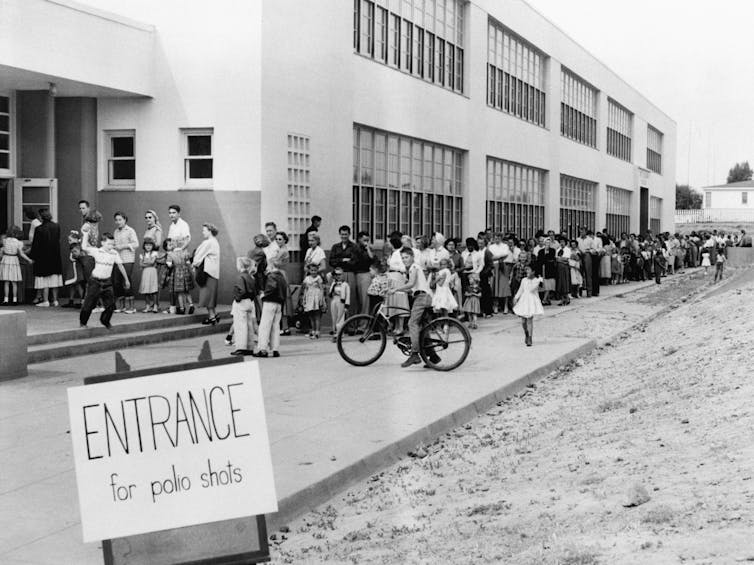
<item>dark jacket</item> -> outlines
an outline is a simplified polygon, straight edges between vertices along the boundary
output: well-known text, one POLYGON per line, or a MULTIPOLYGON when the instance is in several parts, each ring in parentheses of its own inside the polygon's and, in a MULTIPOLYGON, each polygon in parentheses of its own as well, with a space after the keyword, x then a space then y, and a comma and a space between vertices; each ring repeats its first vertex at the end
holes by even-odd
POLYGON ((288 286, 284 276, 280 271, 274 271, 267 274, 264 289, 264 294, 262 298, 262 302, 273 302, 282 304, 286 301, 288 293, 288 286))
POLYGON ((32 245, 30 256, 34 261, 33 269, 35 277, 44 277, 52 275, 63 274, 60 243, 60 228, 58 224, 49 220, 36 228, 32 245))
POLYGON ((233 295, 234 301, 239 302, 244 299, 253 299, 257 296, 256 286, 256 282, 248 272, 244 272, 240 274, 238 279, 233 288, 233 295))
POLYGON ((537 261, 538 269, 537 274, 542 276, 546 279, 552 279, 556 278, 557 269, 556 256, 556 251, 552 248, 545 248, 540 250, 539 249, 537 261))
POLYGON ((329 265, 333 268, 341 267, 346 272, 354 272, 355 268, 355 260, 358 255, 355 242, 349 240, 346 244, 345 247, 339 242, 332 246, 329 258, 329 265), (343 261, 347 257, 349 261, 343 261))

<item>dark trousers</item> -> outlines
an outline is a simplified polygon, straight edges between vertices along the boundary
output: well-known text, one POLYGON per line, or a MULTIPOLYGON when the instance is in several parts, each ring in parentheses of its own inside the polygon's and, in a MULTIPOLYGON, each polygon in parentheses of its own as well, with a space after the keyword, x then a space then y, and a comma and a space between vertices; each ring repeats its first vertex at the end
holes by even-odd
POLYGON ((483 315, 493 315, 493 308, 492 291, 490 285, 490 273, 486 274, 480 274, 480 289, 481 291, 480 308, 483 315))
POLYGON ((591 275, 592 283, 592 296, 599 296, 600 288, 600 271, 601 257, 598 255, 594 255, 591 262, 592 276, 591 275))
POLYGON ((105 280, 90 278, 87 284, 87 288, 86 293, 80 314, 80 322, 83 326, 87 324, 93 308, 97 305, 97 299, 101 299, 104 307, 105 308, 100 317, 100 321, 104 326, 109 326, 111 318, 115 308, 115 301, 111 279, 105 280))

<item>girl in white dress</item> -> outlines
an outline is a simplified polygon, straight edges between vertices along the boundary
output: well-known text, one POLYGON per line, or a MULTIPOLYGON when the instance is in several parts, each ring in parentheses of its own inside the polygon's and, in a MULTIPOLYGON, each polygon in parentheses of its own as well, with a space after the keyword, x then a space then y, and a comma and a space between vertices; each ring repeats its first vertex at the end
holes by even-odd
POLYGON ((21 240, 23 233, 17 226, 11 226, 2 244, 2 257, 0 260, 0 281, 4 281, 4 295, 3 304, 9 304, 9 290, 12 289, 13 299, 14 304, 18 304, 18 283, 22 281, 22 273, 19 260, 19 256, 26 260, 29 264, 33 262, 23 251, 23 244, 21 240))
POLYGON ((522 281, 514 300, 514 306, 513 310, 516 315, 520 316, 522 320, 522 324, 525 334, 525 342, 527 346, 532 346, 533 324, 533 315, 544 315, 543 307, 538 294, 540 285, 542 281, 542 277, 535 277, 534 269, 530 266, 526 266, 526 277, 522 281))
POLYGON ((309 333, 310 339, 319 339, 320 333, 320 324, 323 311, 323 304, 326 304, 324 294, 324 282, 319 273, 319 265, 315 262, 310 262, 307 266, 307 274, 302 283, 303 291, 302 296, 303 310, 309 316, 311 329, 309 333))
POLYGON ((454 297, 450 286, 451 278, 451 272, 449 268, 449 259, 441 259, 439 265, 440 269, 436 276, 436 286, 432 300, 432 304, 434 311, 440 313, 445 316, 450 312, 455 311, 458 307, 458 303, 454 297))

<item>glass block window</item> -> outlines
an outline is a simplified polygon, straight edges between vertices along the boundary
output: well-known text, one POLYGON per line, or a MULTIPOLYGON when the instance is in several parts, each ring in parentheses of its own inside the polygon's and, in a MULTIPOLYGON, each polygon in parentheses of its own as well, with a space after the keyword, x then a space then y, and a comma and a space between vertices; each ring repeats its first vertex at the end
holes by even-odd
POLYGON ((622 233, 630 233, 631 191, 608 185, 606 188, 607 210, 607 225, 608 233, 614 237, 618 237, 622 233))
POLYGON ((597 129, 597 90, 568 70, 562 67, 561 74, 561 135, 594 148, 597 143, 596 135, 597 129))
POLYGON ((647 134, 647 168, 659 174, 662 174, 662 149, 663 135, 661 132, 650 125, 648 125, 647 134))
POLYGON ((0 96, 0 170, 6 173, 10 173, 11 165, 11 120, 10 99, 6 96, 0 96))
POLYGON ((463 43, 464 13, 467 2, 463 0, 354 0, 354 51, 377 62, 393 67, 415 77, 459 93, 464 91, 464 54, 463 43))
POLYGON ((560 221, 561 231, 567 234, 569 238, 577 237, 579 228, 584 227, 589 230, 595 230, 595 198, 597 187, 597 183, 587 180, 560 174, 560 221))
POLYGON ((544 229, 544 208, 547 171, 524 165, 487 156, 487 197, 486 201, 487 227, 495 231, 516 233, 520 237, 531 238, 538 229, 544 229))
POLYGON ((107 163, 107 186, 112 187, 135 187, 135 134, 134 130, 120 130, 118 131, 105 131, 105 152, 107 163))
POLYGON ((299 246, 301 237, 305 232, 311 216, 311 172, 310 137, 301 134, 287 133, 287 221, 289 240, 289 246, 291 250, 300 252, 299 246))
POLYGON ((631 163, 632 148, 633 114, 612 99, 608 99, 607 151, 608 154, 631 163))
POLYGON ((353 232, 368 231, 375 241, 385 240, 390 233, 397 230, 405 234, 417 235, 440 231, 448 237, 462 237, 463 175, 463 152, 458 149, 360 125, 354 125, 354 164, 352 198, 353 232))
POLYGON ((189 129, 181 129, 182 134, 184 151, 184 178, 186 187, 211 188, 213 184, 213 128, 189 129))
POLYGON ((658 197, 650 196, 650 228, 655 235, 661 232, 662 205, 663 199, 658 197))
POLYGON ((488 18, 488 51, 487 102, 489 106, 543 127, 545 126, 546 107, 545 82, 545 56, 539 50, 492 18, 488 18))

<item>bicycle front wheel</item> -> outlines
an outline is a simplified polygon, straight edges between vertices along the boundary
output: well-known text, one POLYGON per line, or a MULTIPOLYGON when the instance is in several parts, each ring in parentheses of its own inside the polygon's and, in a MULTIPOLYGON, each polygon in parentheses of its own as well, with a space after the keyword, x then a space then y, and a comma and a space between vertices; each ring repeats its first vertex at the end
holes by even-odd
POLYGON ((369 315, 362 314, 348 318, 337 335, 337 345, 338 351, 342 358, 349 363, 356 366, 366 366, 375 362, 383 353, 386 347, 387 339, 386 329, 379 319, 369 315))
POLYGON ((456 319, 447 317, 442 317, 430 321, 422 330, 420 336, 420 355, 422 359, 430 368, 440 371, 450 371, 461 365, 467 357, 470 349, 471 337, 466 327, 456 319))

